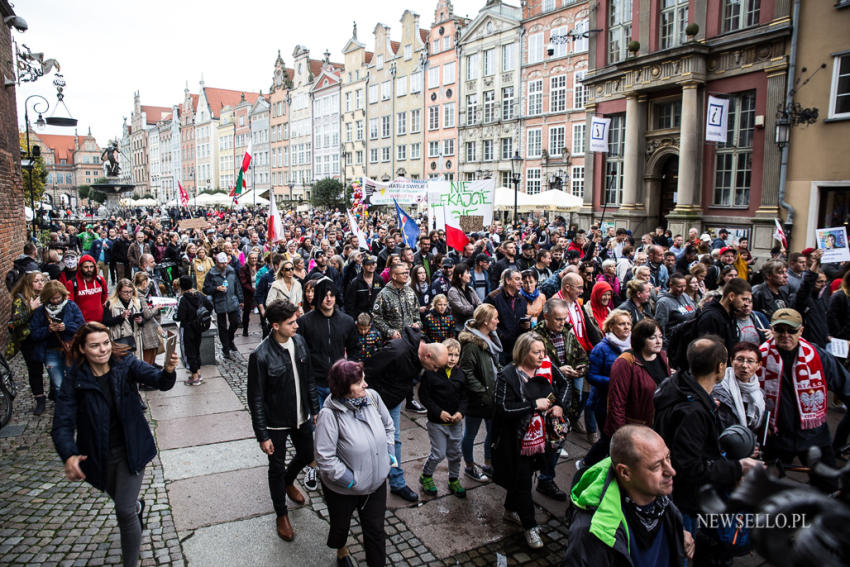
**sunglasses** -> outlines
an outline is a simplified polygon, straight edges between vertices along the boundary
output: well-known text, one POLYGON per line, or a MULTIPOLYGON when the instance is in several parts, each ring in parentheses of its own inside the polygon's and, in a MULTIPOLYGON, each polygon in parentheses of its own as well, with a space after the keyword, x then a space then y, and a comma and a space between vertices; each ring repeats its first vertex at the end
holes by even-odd
POLYGON ((799 328, 796 329, 785 325, 780 325, 775 327, 774 325, 773 330, 775 334, 781 334, 794 335, 799 332, 799 328))

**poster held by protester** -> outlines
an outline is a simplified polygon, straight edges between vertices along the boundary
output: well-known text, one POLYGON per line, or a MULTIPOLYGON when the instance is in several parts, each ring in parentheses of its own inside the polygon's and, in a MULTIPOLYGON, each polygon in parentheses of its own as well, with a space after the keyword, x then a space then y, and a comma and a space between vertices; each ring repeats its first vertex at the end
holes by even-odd
POLYGON ((362 204, 366 206, 393 205, 395 201, 400 205, 416 205, 426 201, 427 191, 427 180, 406 180, 402 179, 386 182, 382 182, 363 177, 361 181, 362 189, 362 204))
POLYGON ((429 225, 432 229, 440 229, 447 225, 462 228, 460 217, 477 216, 482 217, 482 228, 493 223, 493 209, 495 194, 495 179, 482 179, 471 181, 442 181, 430 180, 428 185, 429 225))
POLYGON ((850 261, 850 247, 848 247, 848 241, 846 227, 834 227, 830 228, 820 228, 816 229, 816 237, 817 247, 825 251, 821 259, 821 263, 829 263, 850 261))

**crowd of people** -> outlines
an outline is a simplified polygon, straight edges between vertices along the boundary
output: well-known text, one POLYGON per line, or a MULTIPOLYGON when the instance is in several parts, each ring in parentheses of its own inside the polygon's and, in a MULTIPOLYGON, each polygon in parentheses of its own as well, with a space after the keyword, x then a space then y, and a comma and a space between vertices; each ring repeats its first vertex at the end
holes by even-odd
POLYGON ((850 264, 821 264, 821 249, 788 254, 778 247, 758 266, 745 238, 730 242, 728 233, 675 235, 660 228, 643 235, 592 225, 585 231, 559 217, 473 232, 458 250, 448 246, 444 230, 422 230, 416 243, 407 243, 393 216, 377 212, 359 221, 369 247, 362 249, 344 214, 324 210, 286 215, 281 239, 269 243, 263 211, 200 211, 205 228, 181 228, 174 217, 111 217, 76 227, 56 222, 42 247, 28 242, 7 278, 13 300, 8 356, 23 352, 37 415, 55 398, 54 439, 70 479, 85 479, 115 499, 126 566, 136 562, 141 524, 137 486, 129 481, 152 457, 149 428, 122 402, 140 387, 166 389, 173 384, 176 358, 157 368, 155 357, 164 339, 154 296, 176 296, 188 385, 201 386, 200 344, 205 327, 214 321, 223 358, 232 358, 237 330, 247 335, 252 324, 264 338, 247 360, 248 404, 257 441, 269 460, 269 485, 279 537, 291 542, 298 528, 289 521, 287 499, 300 505, 306 500, 295 482, 302 473, 306 490, 322 490, 331 517, 327 545, 337 551, 339 565, 354 565, 346 544, 352 513, 359 511, 368 566, 386 564, 384 514, 388 492, 412 503, 439 493, 433 472, 442 460, 448 459, 447 492, 464 499, 468 483, 495 482, 505 489, 504 520, 521 526, 529 549, 543 548, 531 492, 571 504, 570 535, 564 564, 680 565, 686 556, 699 564, 731 553, 716 534, 699 526, 697 493, 705 483, 727 493, 751 469, 773 461, 807 463, 809 446, 819 446, 825 465, 847 457, 850 413, 831 432, 826 421, 828 407, 845 412, 850 400, 847 359, 836 358, 826 350, 831 339, 850 340, 850 264), (404 475, 401 412, 423 414, 431 450, 412 488, 404 475), (753 453, 732 458, 719 444, 722 431, 739 425, 766 442, 753 453), (555 475, 568 433, 585 436, 592 448, 577 457, 573 485, 555 475), (92 431, 80 427, 80 405, 111 427, 92 431), (75 388, 117 393, 108 404, 74 395, 75 388), (474 442, 483 424, 486 435, 480 454, 474 442), (49 394, 44 394, 43 369, 50 378, 49 394), (287 463, 286 442, 295 450, 287 463))

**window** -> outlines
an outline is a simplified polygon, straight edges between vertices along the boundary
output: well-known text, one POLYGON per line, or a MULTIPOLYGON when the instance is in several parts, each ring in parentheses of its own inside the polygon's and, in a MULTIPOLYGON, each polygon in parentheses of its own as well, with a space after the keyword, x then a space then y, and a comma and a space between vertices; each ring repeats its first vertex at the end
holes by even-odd
POLYGON ((553 57, 562 57, 567 55, 568 50, 569 38, 566 25, 562 27, 553 28, 550 33, 550 42, 552 43, 553 51, 553 57))
POLYGON ((410 133, 418 133, 421 129, 421 109, 415 109, 410 111, 411 124, 410 129, 410 133))
POLYGON ((542 129, 537 128, 527 130, 527 158, 539 158, 542 153, 542 129))
POLYGON ((381 54, 376 57, 376 69, 380 70, 383 68, 384 60, 384 56, 381 54))
POLYGON ((443 39, 443 51, 451 49, 452 45, 452 40, 451 36, 446 35, 443 39))
POLYGON ((440 52, 440 41, 441 40, 437 39, 433 41, 433 53, 435 53, 435 54, 440 52))
POLYGON ((369 92, 368 90, 369 100, 369 104, 373 104, 379 101, 378 95, 378 84, 374 84, 369 86, 369 92))
POLYGON ((502 88, 502 120, 512 120, 515 116, 514 87, 511 86, 502 88))
POLYGON ((543 13, 553 11, 555 8, 555 0, 543 0, 542 3, 542 9, 543 13))
POLYGON ((478 94, 471 94, 467 96, 466 107, 466 125, 472 125, 477 122, 478 100, 478 94))
POLYGON ((572 166, 571 171, 571 194, 577 197, 583 197, 584 187, 584 166, 572 166))
POLYGON ((530 195, 540 194, 541 186, 541 172, 540 168, 530 168, 526 170, 526 193, 530 195))
POLYGON ((422 91, 422 85, 423 75, 422 71, 418 71, 410 74, 410 93, 417 93, 422 91))
POLYGON ((839 55, 833 58, 833 75, 831 83, 829 109, 828 118, 850 118, 850 54, 839 55))
POLYGON ((589 32, 589 20, 587 19, 576 21, 573 32, 573 49, 575 53, 587 51, 589 46, 589 38, 582 35, 589 32))
POLYGON ((382 116, 381 119, 381 134, 383 138, 387 138, 391 136, 391 116, 382 116))
POLYGON ((508 137, 509 138, 501 138, 500 142, 501 150, 501 159, 504 160, 511 159, 513 154, 513 139, 508 137))
POLYGON ((363 138, 363 122, 362 120, 358 120, 357 122, 356 120, 356 140, 360 142, 363 138))
POLYGON ((381 154, 382 162, 389 162, 391 159, 391 148, 389 147, 385 147, 381 148, 381 154))
POLYGON ((362 89, 357 89, 355 92, 355 105, 356 109, 362 109, 363 107, 363 102, 362 89))
POLYGON ((434 88, 440 86, 440 66, 436 66, 428 68, 428 77, 427 88, 434 88))
POLYGON ((396 158, 399 162, 400 161, 406 160, 407 156, 407 147, 405 144, 401 144, 396 146, 397 154, 396 158))
POLYGON ((443 106, 444 110, 444 121, 443 128, 451 128, 455 126, 455 120, 456 104, 453 102, 447 103, 443 106))
POLYGON ((543 32, 529 35, 528 42, 528 49, 527 62, 531 64, 539 62, 543 60, 543 32))
POLYGON ((454 155, 455 147, 455 141, 452 137, 451 139, 445 139, 443 142, 443 155, 446 156, 454 155))
POLYGON ((358 150, 355 154, 355 163, 358 165, 362 165, 363 161, 363 151, 358 150))
POLYGON ((384 81, 381 85, 381 100, 389 100, 391 96, 391 92, 392 88, 391 81, 387 80, 389 81, 384 81))
POLYGON ((347 142, 351 142, 352 140, 353 125, 350 122, 345 124, 345 141, 347 142))
POLYGON ((542 114, 542 109, 543 87, 542 80, 536 80, 534 81, 529 81, 528 86, 528 115, 531 116, 542 114))
POLYGON ((421 143, 418 142, 410 144, 410 159, 413 160, 420 159, 421 155, 421 143))
POLYGON ((681 100, 658 103, 653 104, 653 125, 654 129, 668 129, 679 128, 681 123, 681 100))
POLYGON ((345 112, 349 112, 351 109, 351 92, 346 92, 344 96, 344 104, 345 112))
POLYGON ((757 25, 759 23, 760 7, 760 0, 724 0, 723 13, 723 32, 729 32, 757 25))
POLYGON ((472 55, 467 56, 466 61, 466 80, 474 80, 479 78, 479 54, 477 53, 472 55))
POLYGON ((586 89, 583 83, 585 75, 585 71, 578 71, 574 73, 573 82, 574 85, 573 90, 573 108, 578 109, 585 107, 586 95, 586 89))
POLYGON ((379 118, 373 118, 369 120, 369 139, 374 140, 378 139, 379 125, 379 118))
POLYGON ((626 58, 628 44, 631 40, 632 0, 609 0, 609 5, 608 22, 609 26, 608 33, 608 64, 615 63, 626 58))
POLYGON ((685 42, 686 38, 685 29, 688 24, 688 0, 662 0, 662 9, 660 19, 660 41, 661 49, 665 49, 681 45, 685 42))
POLYGON ((428 107, 428 130, 435 130, 439 128, 439 117, 440 109, 439 105, 434 105, 428 107))
POLYGON ((510 44, 502 46, 502 72, 510 71, 514 70, 515 66, 515 58, 516 46, 515 42, 510 44))
POLYGON ((412 57, 412 45, 409 44, 404 46, 404 59, 409 61, 412 57))
POLYGON ((550 112, 564 112, 566 108, 566 75, 561 75, 550 78, 549 109, 550 112))
POLYGON ((471 162, 476 161, 476 142, 465 142, 465 153, 467 162, 471 162))
POLYGON ((485 50, 483 53, 484 71, 484 76, 491 76, 495 74, 496 70, 496 53, 494 48, 485 50))
POLYGON ((428 144, 428 157, 432 158, 440 156, 440 145, 439 141, 430 141, 428 144))
POLYGON ((549 140, 548 151, 551 156, 561 156, 565 147, 565 126, 555 126, 549 128, 549 140))
POLYGON ((755 114, 755 91, 748 91, 729 98, 729 109, 727 133, 727 142, 716 144, 715 165, 715 180, 713 205, 743 207, 749 205, 749 198, 752 164, 752 154, 755 114))
POLYGON ((586 123, 576 123, 572 125, 572 148, 571 153, 574 155, 583 155, 585 152, 585 135, 586 123))
POLYGON ((407 123, 406 119, 407 117, 406 112, 399 112, 396 116, 397 131, 397 135, 405 135, 407 131, 407 123))
POLYGON ((483 121, 486 123, 495 121, 498 117, 496 111, 495 90, 484 91, 484 112, 483 121))
POLYGON ((449 85, 455 83, 455 69, 456 67, 454 62, 450 62, 443 65, 443 85, 449 85))
POLYGON ((371 148, 370 151, 370 163, 377 163, 378 161, 378 148, 371 148))
POLYGON ((605 182, 603 200, 603 204, 619 205, 622 199, 623 183, 623 162, 625 131, 625 114, 620 114, 610 115, 611 121, 609 131, 608 150, 605 167, 605 182))
POLYGON ((407 78, 408 77, 405 76, 396 78, 396 96, 403 96, 407 94, 407 78))

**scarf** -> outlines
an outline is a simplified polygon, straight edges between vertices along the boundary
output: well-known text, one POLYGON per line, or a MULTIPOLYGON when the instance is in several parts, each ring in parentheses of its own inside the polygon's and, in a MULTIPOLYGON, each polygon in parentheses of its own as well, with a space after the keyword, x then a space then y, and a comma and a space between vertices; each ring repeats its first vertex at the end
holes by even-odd
POLYGON ((605 281, 598 281, 594 285, 591 294, 590 301, 593 317, 601 329, 604 322, 611 310, 611 301, 609 298, 609 304, 604 306, 601 303, 601 298, 604 293, 609 292, 613 294, 613 289, 609 283, 605 281))
POLYGON ((749 382, 744 383, 737 379, 732 368, 727 368, 723 381, 715 387, 713 394, 721 403, 725 403, 732 408, 740 424, 751 429, 759 428, 765 412, 765 404, 764 395, 761 390, 758 378, 754 375, 749 382))
POLYGON ((629 528, 634 536, 640 549, 649 549, 663 525, 662 519, 670 503, 669 496, 660 496, 646 506, 640 506, 633 502, 628 496, 623 495, 623 510, 629 528))
POLYGON ((55 305, 48 303, 44 306, 47 313, 50 318, 55 318, 61 313, 68 301, 67 298, 60 303, 61 304, 55 305))
POLYGON ((356 418, 364 422, 368 422, 364 411, 370 402, 369 395, 359 398, 345 398, 342 400, 345 405, 354 412, 356 418))
MULTIPOLYGON (((546 430, 544 418, 538 411, 534 411, 526 430, 521 440, 520 450, 520 454, 524 456, 532 456, 545 453, 546 445, 546 430)), ((524 392, 523 384, 527 383, 530 378, 520 369, 516 367, 517 375, 521 383, 521 388, 524 392)), ((551 382, 551 362, 549 362, 548 373, 548 377, 542 367, 537 370, 535 374, 543 376, 551 382)))
POLYGON ((534 292, 529 294, 525 290, 521 288, 520 291, 521 295, 531 304, 537 299, 540 293, 539 288, 535 288, 534 292))
POLYGON ((630 337, 626 339, 622 340, 617 337, 613 332, 608 332, 605 337, 610 344, 620 349, 621 352, 631 349, 630 337))
MULTIPOLYGON (((801 429, 806 430, 813 429, 826 423, 827 386, 820 357, 814 347, 806 340, 800 338, 797 353, 797 357, 792 369, 793 393, 795 397, 800 418, 801 429)), ((771 410, 770 428, 775 433, 778 414, 783 372, 783 362, 774 339, 761 344, 760 349, 764 363, 759 372, 759 381, 763 390, 767 409, 771 410)))

